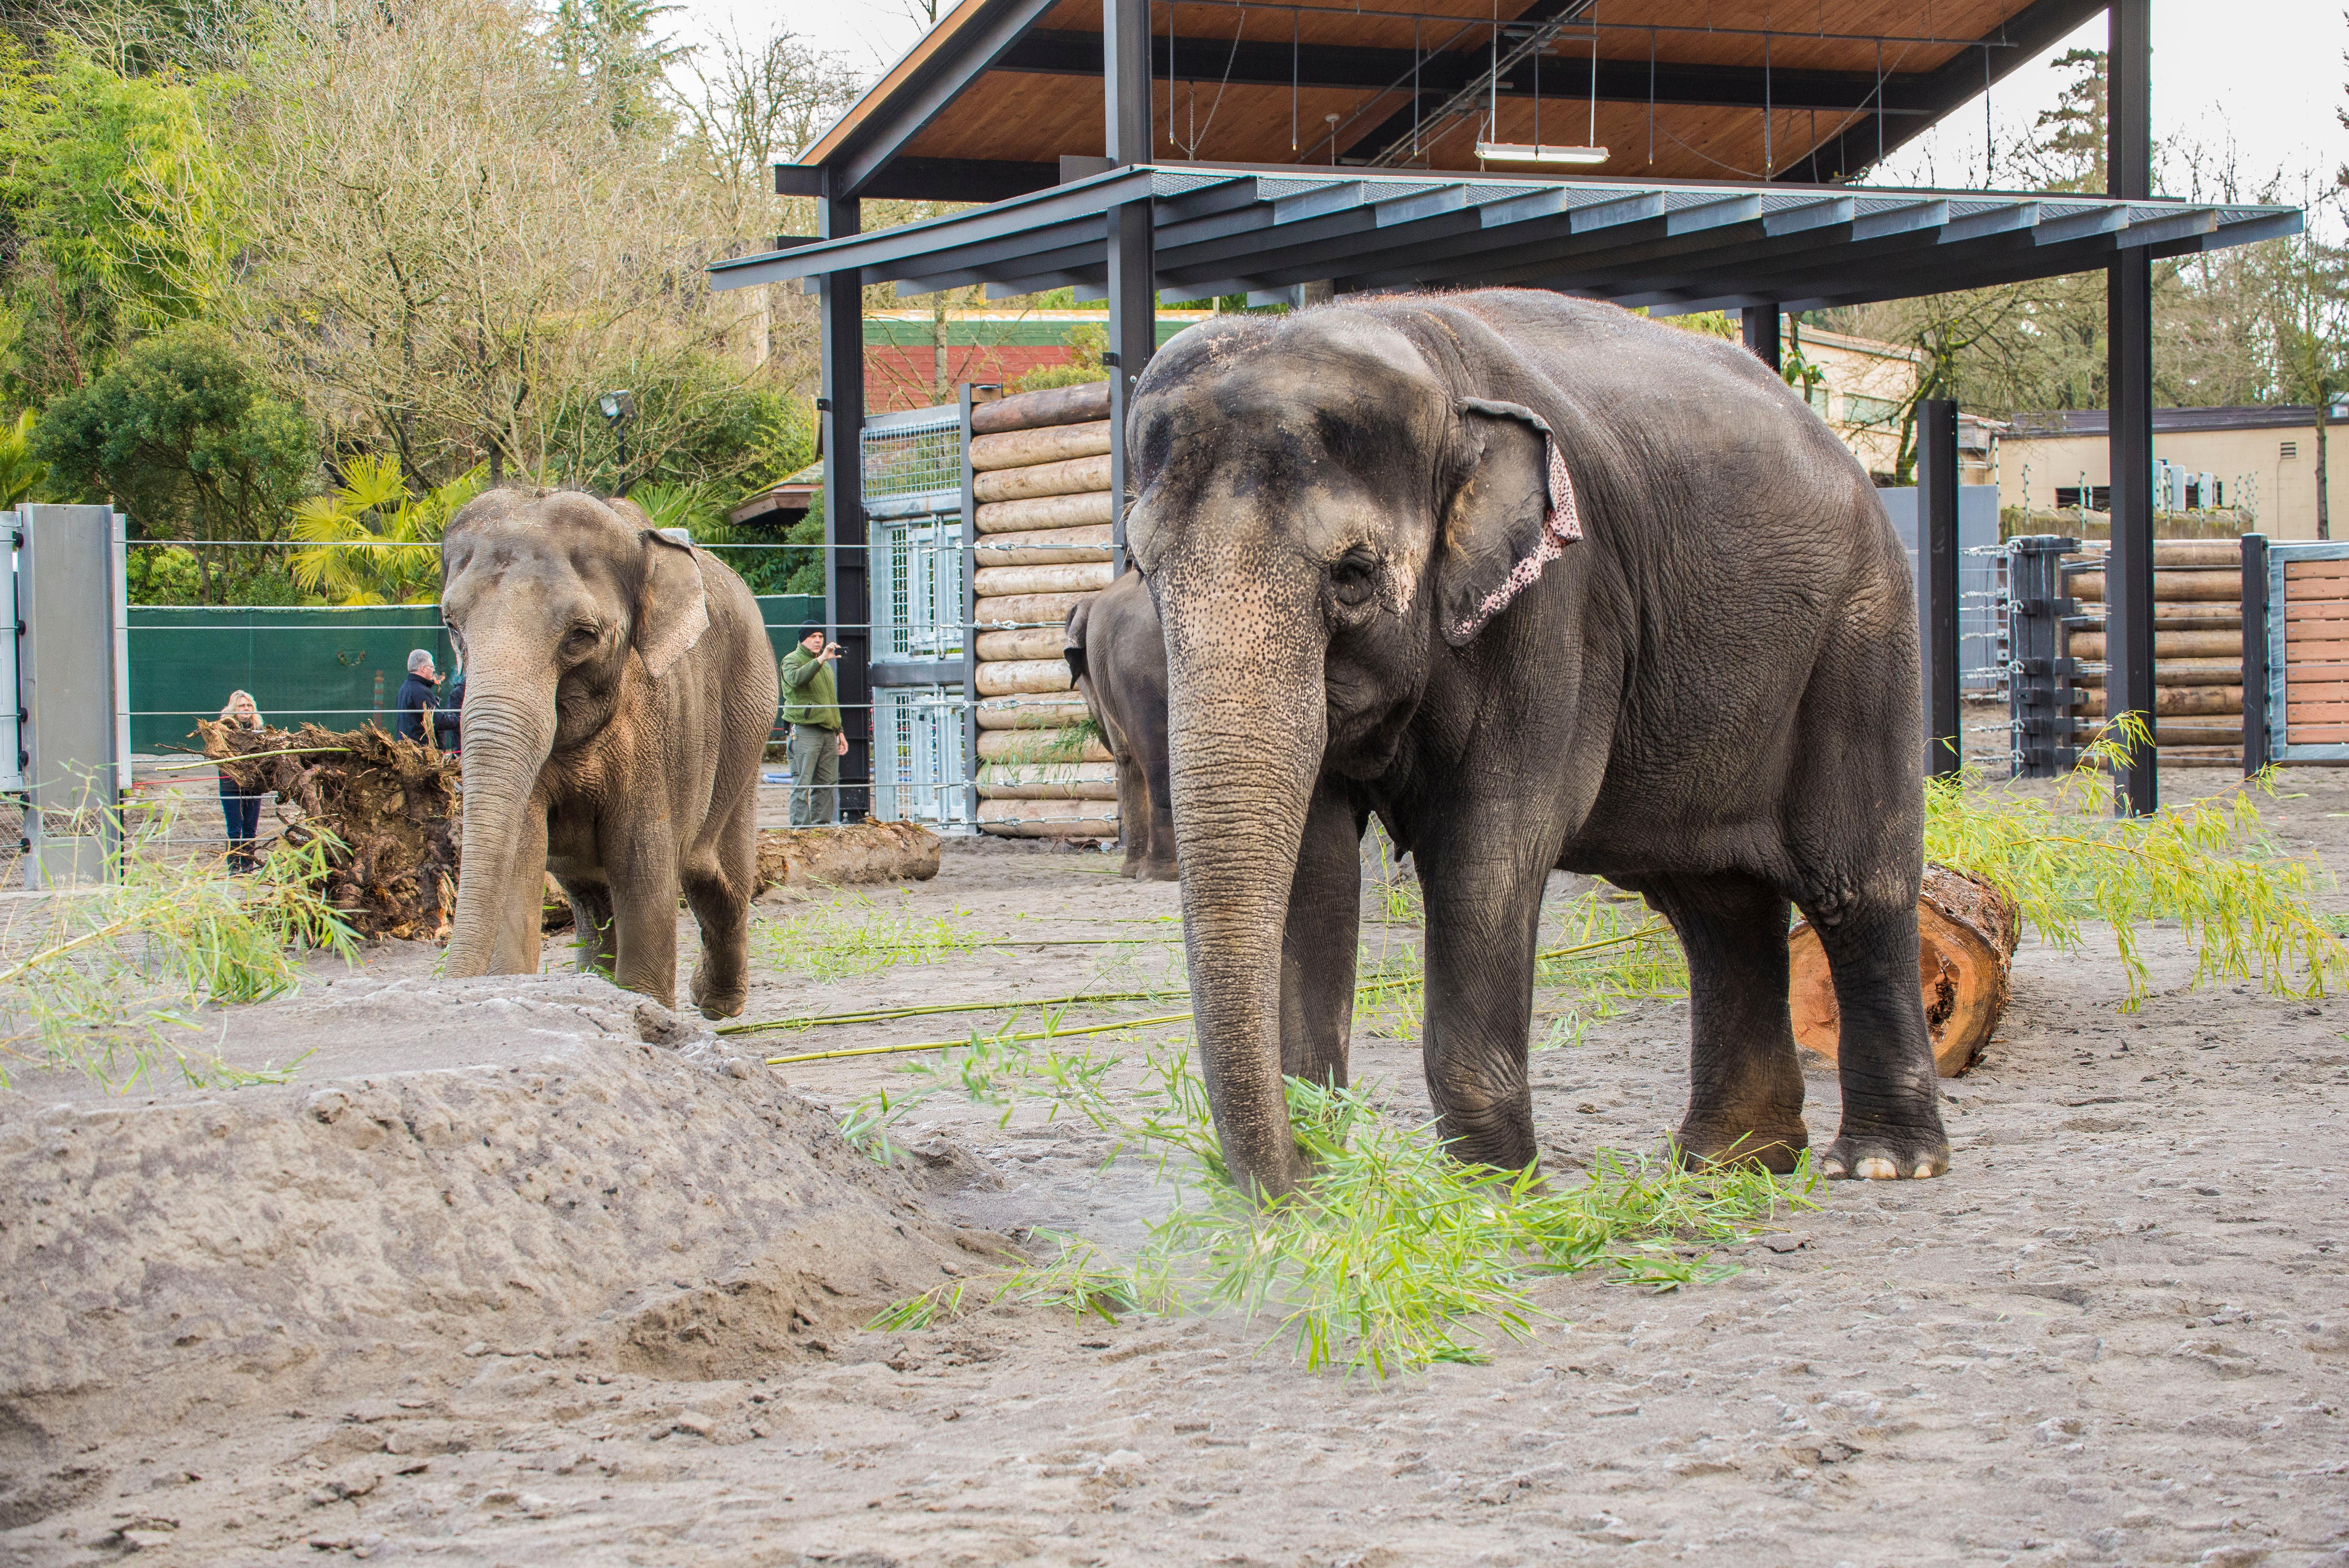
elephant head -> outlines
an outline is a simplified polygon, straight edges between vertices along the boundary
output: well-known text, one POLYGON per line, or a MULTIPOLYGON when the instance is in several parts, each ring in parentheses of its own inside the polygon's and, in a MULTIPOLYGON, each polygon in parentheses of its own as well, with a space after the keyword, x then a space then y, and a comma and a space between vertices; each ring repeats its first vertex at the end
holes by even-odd
POLYGON ((534 971, 549 799, 543 776, 551 757, 586 746, 613 717, 632 682, 660 680, 709 626, 703 581, 689 548, 664 536, 636 506, 576 492, 504 490, 478 497, 451 520, 441 542, 443 617, 465 662, 462 872, 446 971, 450 976, 534 971))
POLYGON ((1131 549, 1158 596, 1167 651, 1171 780, 1196 1029, 1203 1070, 1228 1168, 1241 1184, 1278 1195, 1303 1177, 1281 1088, 1281 966, 1287 904, 1309 799, 1324 772, 1374 779, 1390 764, 1442 647, 1465 645, 1578 534, 1569 483, 1538 403, 1552 397, 1481 324, 1338 305, 1284 318, 1240 317, 1193 329, 1155 357, 1139 384, 1127 431, 1139 484, 1127 523, 1131 549))

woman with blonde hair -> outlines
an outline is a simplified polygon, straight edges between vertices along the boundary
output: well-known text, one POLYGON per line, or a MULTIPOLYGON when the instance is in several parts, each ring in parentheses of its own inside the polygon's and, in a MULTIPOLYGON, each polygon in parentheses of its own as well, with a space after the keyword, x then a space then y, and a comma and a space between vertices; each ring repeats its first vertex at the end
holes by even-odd
MULTIPOLYGON (((233 779, 226 769, 219 769, 218 786, 229 844, 228 865, 233 873, 256 870, 258 862, 254 850, 263 790, 247 790, 233 779)), ((222 722, 257 731, 266 727, 251 694, 240 688, 231 693, 219 716, 222 722)))

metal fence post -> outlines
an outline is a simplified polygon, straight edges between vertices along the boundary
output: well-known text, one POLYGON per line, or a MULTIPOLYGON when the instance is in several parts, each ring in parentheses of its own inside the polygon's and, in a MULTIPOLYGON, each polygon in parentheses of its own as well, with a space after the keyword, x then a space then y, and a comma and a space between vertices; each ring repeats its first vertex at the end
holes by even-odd
POLYGON ((2268 540, 2264 534, 2253 532, 2241 535, 2241 685, 2243 693, 2242 767, 2246 778, 2258 774, 2270 764, 2269 701, 2269 616, 2270 589, 2268 540))
POLYGON ((2079 549, 2078 540, 2058 536, 2029 536, 2012 542, 2009 690, 2011 721, 2014 734, 2015 776, 2027 779, 2052 778, 2070 770, 2076 761, 2074 711, 2080 696, 2074 686, 2077 665, 2064 654, 2064 619, 2076 611, 2076 603, 2064 593, 2061 566, 2064 554, 2079 549))
POLYGON ((976 669, 978 660, 976 618, 976 524, 975 470, 972 462, 974 387, 968 381, 959 387, 961 516, 964 565, 961 597, 961 634, 964 658, 962 728, 964 769, 968 808, 967 820, 976 827, 979 810, 976 669))

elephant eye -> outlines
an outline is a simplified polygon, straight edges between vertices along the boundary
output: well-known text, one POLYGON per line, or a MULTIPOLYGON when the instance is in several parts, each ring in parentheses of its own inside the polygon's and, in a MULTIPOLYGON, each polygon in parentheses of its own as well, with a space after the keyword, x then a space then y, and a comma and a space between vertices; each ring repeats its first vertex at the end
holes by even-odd
POLYGON ((592 647, 597 637, 594 627, 583 624, 574 626, 564 639, 563 647, 565 652, 573 654, 583 653, 592 647))
POLYGON ((1332 590, 1340 603, 1350 607, 1361 605, 1370 600, 1376 589, 1379 567, 1377 558, 1366 549, 1356 547, 1340 557, 1329 570, 1332 590))

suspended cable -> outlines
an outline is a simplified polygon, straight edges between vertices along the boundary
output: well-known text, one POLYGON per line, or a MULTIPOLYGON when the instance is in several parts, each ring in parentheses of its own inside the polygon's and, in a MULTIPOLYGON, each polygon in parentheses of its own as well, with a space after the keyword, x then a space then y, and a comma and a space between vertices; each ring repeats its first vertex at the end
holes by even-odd
POLYGON ((1421 156, 1420 133, 1422 106, 1420 79, 1421 67, 1422 24, 1414 17, 1414 33, 1413 78, 1413 148, 1414 160, 1421 156))
POLYGON ((1875 119, 1878 142, 1877 161, 1880 163, 1884 157, 1884 123, 1885 119, 1884 82, 1882 57, 1882 40, 1876 43, 1876 78, 1875 96, 1876 107, 1875 119))
POLYGON ((1650 56, 1648 118, 1648 164, 1652 167, 1654 160, 1655 139, 1656 77, 1657 36, 1655 27, 1649 28, 1650 56))
POLYGON ((1992 57, 1989 48, 1982 49, 1982 60, 1984 70, 1985 156, 1985 190, 1994 185, 1994 140, 1992 118, 1992 57))
POLYGON ((1773 126, 1771 67, 1771 39, 1764 37, 1764 177, 1775 173, 1773 141, 1773 126))
POLYGON ((1292 153, 1298 152, 1299 81, 1299 12, 1292 5, 1292 153))

